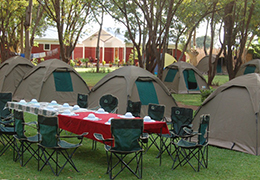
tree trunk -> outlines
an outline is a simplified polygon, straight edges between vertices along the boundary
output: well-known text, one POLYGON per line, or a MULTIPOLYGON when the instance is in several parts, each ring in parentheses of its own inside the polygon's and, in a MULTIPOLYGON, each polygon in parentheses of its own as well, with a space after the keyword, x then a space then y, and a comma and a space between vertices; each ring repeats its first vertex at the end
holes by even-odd
POLYGON ((206 47, 206 43, 207 37, 208 27, 209 21, 207 18, 206 32, 206 33, 204 37, 203 46, 204 44, 204 51, 206 57, 208 55, 206 47))
POLYGON ((32 0, 29 0, 29 4, 27 8, 26 9, 25 24, 24 22, 25 32, 25 58, 27 59, 31 59, 31 52, 30 35, 30 29, 32 18, 32 9, 33 3, 32 5, 32 0))
MULTIPOLYGON (((233 31, 234 21, 232 14, 235 2, 236 1, 231 1, 233 2, 228 3, 225 8, 224 10, 225 14, 224 21, 224 45, 228 46, 227 47, 227 54, 225 55, 225 59, 227 67, 227 70, 229 75, 229 79, 233 79, 235 75, 233 70, 233 66, 232 49, 232 44, 233 46, 232 39, 232 35, 233 31)), ((224 52, 226 52, 225 50, 224 52)), ((226 50, 226 47, 225 48, 226 50)))
POLYGON ((211 85, 212 85, 212 82, 215 76, 216 68, 217 63, 218 59, 215 59, 215 61, 212 69, 212 60, 213 50, 215 31, 214 17, 215 13, 216 4, 214 1, 213 6, 213 10, 211 20, 211 41, 210 45, 209 60, 209 64, 208 62, 209 67, 208 78, 208 84, 211 85))
POLYGON ((21 53, 24 53, 24 44, 23 46, 24 42, 24 35, 23 34, 24 30, 23 26, 24 27, 23 19, 21 19, 21 25, 20 38, 20 47, 21 53))

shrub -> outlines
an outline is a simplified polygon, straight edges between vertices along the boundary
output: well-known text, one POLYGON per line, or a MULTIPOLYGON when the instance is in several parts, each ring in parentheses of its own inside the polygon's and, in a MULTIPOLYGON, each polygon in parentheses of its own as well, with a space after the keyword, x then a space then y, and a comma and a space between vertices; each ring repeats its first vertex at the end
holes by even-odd
POLYGON ((213 91, 214 93, 215 88, 214 90, 211 86, 210 89, 205 89, 201 90, 201 102, 203 102, 213 91))
POLYGON ((72 60, 70 60, 70 66, 73 67, 74 67, 76 63, 72 60))

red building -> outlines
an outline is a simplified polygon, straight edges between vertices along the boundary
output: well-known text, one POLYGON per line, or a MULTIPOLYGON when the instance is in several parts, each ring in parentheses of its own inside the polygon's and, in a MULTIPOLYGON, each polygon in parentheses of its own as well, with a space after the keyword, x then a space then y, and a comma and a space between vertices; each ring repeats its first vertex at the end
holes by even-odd
MULTIPOLYGON (((133 50, 133 44, 125 43, 123 37, 113 35, 106 31, 102 30, 100 38, 99 47, 100 47, 99 54, 101 60, 107 63, 116 63, 119 61, 125 63, 129 61, 129 57, 133 50)), ((59 42, 57 38, 36 38, 35 41, 38 42, 38 46, 33 46, 32 51, 32 58, 42 58, 46 59, 59 58, 60 51, 59 46, 59 42)), ((74 50, 71 59, 79 59, 88 58, 94 62, 96 58, 96 49, 98 37, 98 32, 95 32, 76 46, 74 50)), ((174 54, 174 48, 168 49, 168 53, 172 55, 174 54)), ((178 49, 177 56, 178 58, 181 53, 178 49)), ((182 61, 186 61, 186 58, 184 54, 182 61)))

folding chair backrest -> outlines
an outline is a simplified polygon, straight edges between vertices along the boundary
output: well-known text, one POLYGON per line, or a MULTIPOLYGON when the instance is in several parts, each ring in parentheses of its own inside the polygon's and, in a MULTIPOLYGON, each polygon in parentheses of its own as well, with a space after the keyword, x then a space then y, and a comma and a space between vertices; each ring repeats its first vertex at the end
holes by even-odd
POLYGON ((157 104, 153 104, 152 103, 148 104, 148 116, 150 116, 150 118, 157 121, 161 121, 164 117, 165 107, 164 105, 157 104))
POLYGON ((18 111, 14 110, 14 124, 16 135, 19 138, 26 138, 24 132, 24 118, 23 113, 22 111, 18 111))
POLYGON ((38 115, 38 133, 40 133, 42 138, 41 144, 46 147, 55 147, 57 146, 57 142, 58 140, 57 136, 59 132, 57 117, 51 116, 53 117, 48 117, 40 115, 38 115))
POLYGON ((3 118, 8 117, 6 116, 10 115, 11 111, 7 108, 5 108, 6 104, 8 101, 12 101, 12 93, 0 93, 0 117, 3 118))
POLYGON ((200 117, 200 123, 198 133, 199 131, 198 140, 198 144, 203 145, 205 145, 208 141, 208 135, 209 127, 210 115, 208 114, 202 114, 200 117))
POLYGON ((183 130, 183 126, 186 125, 190 125, 192 123, 193 117, 193 109, 189 108, 177 107, 172 107, 171 110, 171 115, 172 125, 173 129, 172 129, 174 133, 180 136, 182 136, 186 133, 183 130))
POLYGON ((84 94, 78 94, 77 99, 77 105, 81 108, 87 108, 88 106, 88 95, 84 94))
POLYGON ((116 97, 109 94, 107 95, 105 95, 100 98, 99 103, 101 107, 102 108, 107 112, 112 112, 117 108, 118 104, 118 99, 116 97))
POLYGON ((127 110, 125 111, 130 112, 131 112, 133 116, 138 117, 140 117, 141 105, 141 101, 134 102, 130 100, 128 100, 127 105, 127 110))
POLYGON ((114 147, 110 148, 113 150, 120 151, 128 152, 126 151, 136 151, 141 149, 141 147, 138 141, 138 140, 143 132, 143 119, 112 119, 111 122, 111 132, 114 139, 114 147))

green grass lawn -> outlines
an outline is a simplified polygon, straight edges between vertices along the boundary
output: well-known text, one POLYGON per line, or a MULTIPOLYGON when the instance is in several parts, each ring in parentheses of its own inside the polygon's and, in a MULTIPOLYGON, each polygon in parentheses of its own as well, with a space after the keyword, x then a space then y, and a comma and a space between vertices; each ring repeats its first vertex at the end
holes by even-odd
POLYGON ((79 72, 79 73, 81 76, 86 82, 89 87, 93 87, 98 81, 104 77, 107 73, 99 73, 83 72, 79 72))
MULTIPOLYGON (((209 167, 206 169, 202 168, 200 172, 195 172, 192 168, 187 165, 183 167, 179 167, 175 170, 171 170, 172 162, 171 158, 165 153, 162 158, 162 166, 159 165, 159 159, 155 157, 159 151, 153 146, 143 157, 143 180, 158 179, 166 180, 171 179, 199 179, 197 180, 206 179, 220 180, 227 179, 241 180, 252 179, 259 179, 260 177, 259 170, 260 158, 257 156, 229 150, 211 146, 209 148, 209 167)), ((16 179, 24 179, 28 180, 37 179, 43 180, 51 179, 49 180, 58 179, 77 179, 81 180, 85 179, 89 180, 104 179, 109 179, 109 175, 105 174, 107 166, 106 161, 106 155, 104 147, 101 143, 97 143, 97 149, 92 151, 92 140, 84 139, 83 144, 76 152, 73 159, 80 172, 78 173, 73 170, 70 165, 67 165, 58 178, 54 176, 49 167, 45 167, 41 172, 37 172, 37 162, 33 159, 24 167, 20 166, 19 162, 14 162, 12 158, 13 149, 9 149, 5 154, 0 157, 0 180, 9 179, 11 180, 16 179)), ((200 95, 179 95, 173 95, 176 100, 185 104, 198 106, 201 104, 200 99, 200 95)), ((83 70, 80 74, 90 86, 94 86, 96 82, 106 75, 108 73, 88 73, 83 70)), ((117 177, 117 179, 127 179, 131 180, 133 179, 138 179, 126 170, 117 177)), ((26 122, 36 120, 36 115, 25 114, 26 122)), ((31 135, 35 134, 36 130, 31 128, 27 128, 26 134, 31 135)), ((227 80, 227 76, 217 77, 217 82, 224 82, 227 80)), ((71 141, 75 143, 76 141, 71 141)))
MULTIPOLYGON (((259 170, 259 165, 260 161, 259 157, 243 153, 210 146, 209 149, 209 167, 206 169, 202 168, 200 172, 195 172, 190 166, 186 165, 183 167, 179 167, 175 170, 171 170, 173 160, 165 153, 162 158, 162 166, 159 165, 159 160, 156 156, 158 151, 154 146, 143 156, 143 179, 147 180, 154 179, 160 179, 164 180, 173 179, 214 179, 218 180, 227 179, 232 179, 236 180, 241 179, 260 179, 259 170)), ((80 179, 78 180, 87 179, 109 179, 108 175, 105 174, 107 166, 106 161, 106 155, 104 147, 101 143, 97 143, 97 150, 92 150, 92 141, 88 139, 84 139, 83 144, 76 152, 73 159, 77 167, 80 171, 78 173, 68 164, 62 172, 59 177, 55 177, 48 166, 44 168, 41 172, 37 172, 37 162, 33 158, 25 167, 21 167, 19 163, 12 160, 12 149, 0 157, 0 179, 38 179, 42 180, 49 179, 80 179)), ((133 180, 131 179, 138 179, 126 170, 118 176, 117 179, 126 179, 133 180)), ((32 131, 28 129, 27 133, 31 134, 35 133, 35 130, 32 131)), ((34 119, 30 115, 26 115, 26 119, 34 119)))

